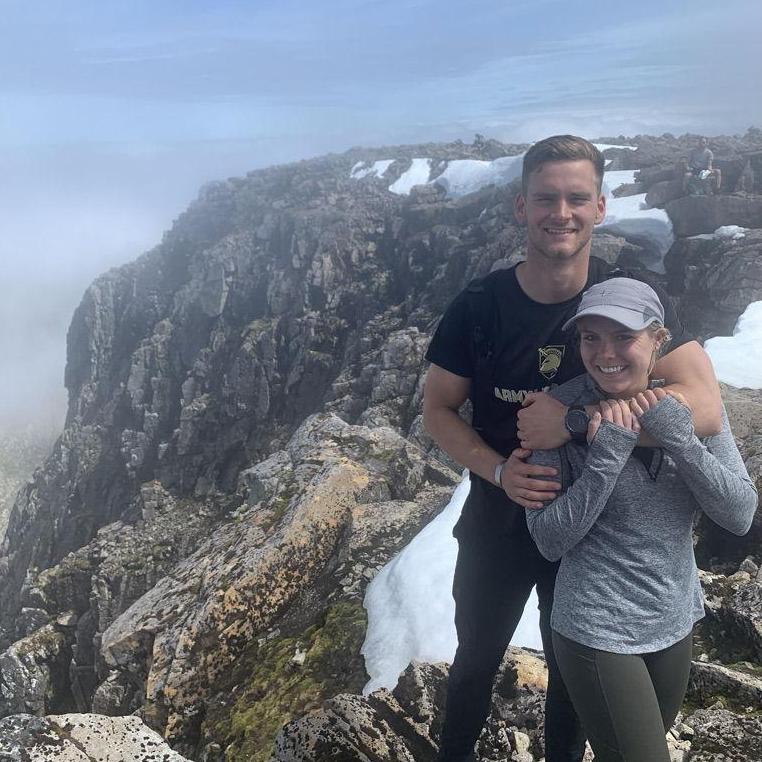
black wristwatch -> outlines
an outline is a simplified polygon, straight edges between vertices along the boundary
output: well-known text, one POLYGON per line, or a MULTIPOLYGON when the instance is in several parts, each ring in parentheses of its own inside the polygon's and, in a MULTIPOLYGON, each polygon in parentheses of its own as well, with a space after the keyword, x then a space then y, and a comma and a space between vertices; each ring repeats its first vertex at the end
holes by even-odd
POLYGON ((583 405, 573 405, 568 408, 564 421, 565 428, 571 435, 573 441, 582 442, 586 440, 587 433, 590 417, 583 405))

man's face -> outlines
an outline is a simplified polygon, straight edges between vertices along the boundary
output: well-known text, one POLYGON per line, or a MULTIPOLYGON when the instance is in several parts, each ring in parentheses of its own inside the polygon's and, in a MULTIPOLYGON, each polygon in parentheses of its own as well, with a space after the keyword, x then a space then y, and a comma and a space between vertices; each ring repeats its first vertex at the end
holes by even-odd
POLYGON ((554 259, 569 259, 579 255, 589 255, 594 225, 603 221, 605 214, 605 198, 598 190, 594 164, 587 160, 546 162, 530 175, 526 194, 522 193, 516 198, 515 213, 519 222, 527 226, 527 256, 554 259))

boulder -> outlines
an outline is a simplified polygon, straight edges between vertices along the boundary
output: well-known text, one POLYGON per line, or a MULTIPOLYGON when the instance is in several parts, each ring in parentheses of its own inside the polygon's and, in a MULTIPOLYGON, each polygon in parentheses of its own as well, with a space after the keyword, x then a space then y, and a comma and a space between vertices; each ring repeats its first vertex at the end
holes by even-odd
POLYGON ((756 712, 747 717, 741 716, 721 708, 698 710, 685 719, 685 724, 693 730, 689 758, 690 762, 718 762, 723 759, 732 762, 758 762, 762 757, 762 717, 756 712))
POLYGON ((691 666, 687 698, 698 705, 711 705, 720 696, 728 697, 745 711, 748 706, 754 711, 762 706, 762 674, 754 674, 755 670, 753 665, 747 662, 745 668, 733 668, 708 662, 694 661, 691 666))
POLYGON ((27 713, 41 716, 50 711, 66 708, 67 699, 71 702, 67 689, 68 669, 70 654, 70 638, 53 625, 46 625, 37 631, 16 642, 0 654, 0 684, 2 688, 0 695, 0 717, 14 714, 27 713))
POLYGON ((700 624, 701 636, 712 660, 730 664, 745 661, 756 663, 762 662, 762 587, 747 574, 734 575, 730 577, 717 573, 699 571, 705 598, 706 620, 700 624))
POLYGON ((650 187, 646 195, 645 202, 648 208, 663 207, 668 203, 683 196, 682 180, 666 179, 655 183, 650 187))
POLYGON ((732 335, 738 317, 750 302, 762 300, 762 230, 748 230, 739 238, 726 238, 711 236, 678 240, 667 255, 666 264, 671 289, 680 293, 680 314, 689 331, 697 337, 732 335))
POLYGON ((712 232, 721 226, 734 225, 751 228, 762 228, 762 195, 753 195, 739 194, 737 195, 702 196, 685 196, 666 203, 665 209, 672 222, 674 233, 677 237, 682 237, 712 232))
POLYGON ((173 751, 160 736, 148 728, 136 717, 107 717, 90 714, 72 714, 54 715, 43 718, 22 714, 17 714, 0 720, 0 758, 7 761, 34 762, 127 762, 189 762, 186 758, 173 751))
MULTIPOLYGON (((447 666, 442 664, 419 664, 413 663, 403 673, 393 691, 381 689, 367 696, 341 695, 325 703, 322 708, 284 726, 277 738, 272 762, 320 762, 329 758, 372 759, 381 762, 434 762, 437 753, 446 691, 447 666)), ((543 704, 547 673, 543 660, 530 652, 511 647, 506 654, 495 682, 492 711, 479 742, 479 752, 482 759, 539 759, 542 755, 543 704)))
POLYGON ((629 262, 637 262, 639 255, 643 253, 643 248, 627 241, 625 238, 605 233, 596 233, 593 237, 592 242, 591 255, 598 257, 611 264, 615 264, 623 258, 629 262))

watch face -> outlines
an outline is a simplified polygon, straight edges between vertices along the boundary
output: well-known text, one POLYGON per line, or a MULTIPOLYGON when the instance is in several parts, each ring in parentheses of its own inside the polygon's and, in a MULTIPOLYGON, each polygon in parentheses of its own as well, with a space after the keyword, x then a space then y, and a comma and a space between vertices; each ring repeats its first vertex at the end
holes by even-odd
POLYGON ((566 425, 568 430, 573 434, 586 434, 589 422, 589 416, 585 410, 574 409, 568 411, 566 417, 566 425))

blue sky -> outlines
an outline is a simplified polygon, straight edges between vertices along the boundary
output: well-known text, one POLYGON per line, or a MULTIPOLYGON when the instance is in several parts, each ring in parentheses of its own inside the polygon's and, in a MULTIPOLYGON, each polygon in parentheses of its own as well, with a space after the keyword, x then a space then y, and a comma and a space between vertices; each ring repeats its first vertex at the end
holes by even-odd
POLYGON ((197 1, 99 2, 76 0, 4 1, 0 40, 0 252, 6 284, 0 310, 0 419, 63 406, 62 382, 66 326, 85 287, 100 271, 133 258, 154 245, 204 181, 240 174, 254 168, 356 146, 473 138, 475 131, 510 142, 530 141, 554 132, 575 132, 591 137, 665 132, 737 133, 762 122, 762 100, 757 87, 762 64, 762 4, 757 0, 617 3, 489 0, 455 3, 450 0, 197 1))

